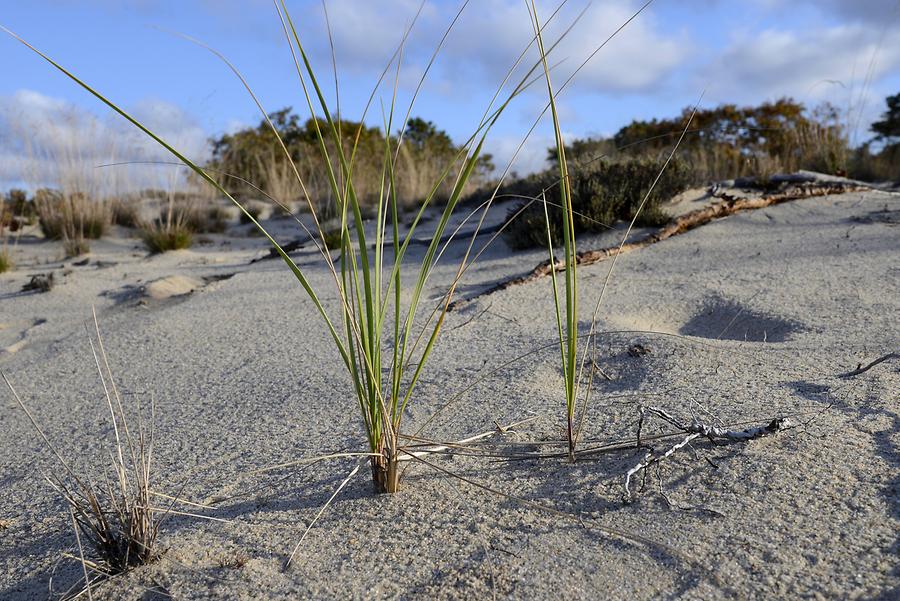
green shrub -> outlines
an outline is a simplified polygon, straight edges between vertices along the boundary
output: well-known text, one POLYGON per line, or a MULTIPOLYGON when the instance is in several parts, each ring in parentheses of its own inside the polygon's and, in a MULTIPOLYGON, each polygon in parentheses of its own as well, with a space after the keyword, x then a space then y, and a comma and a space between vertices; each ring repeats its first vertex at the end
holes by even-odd
MULTIPOLYGON (((573 209, 575 213, 575 228, 578 233, 602 231, 619 220, 632 220, 663 166, 660 162, 646 159, 633 159, 619 162, 600 161, 574 166, 570 172, 573 209)), ((636 224, 647 226, 658 226, 666 223, 670 218, 660 206, 661 202, 670 199, 686 189, 691 184, 691 173, 685 164, 679 161, 672 161, 663 173, 639 215, 636 224)), ((512 220, 504 231, 509 245, 518 249, 546 246, 546 223, 543 208, 539 200, 522 210, 529 201, 525 200, 511 210, 508 219, 512 220)), ((561 240, 562 224, 561 210, 558 206, 559 188, 554 184, 558 176, 546 172, 524 179, 521 186, 511 185, 504 190, 505 194, 519 195, 530 198, 539 197, 544 188, 549 206, 550 226, 555 245, 561 240)))

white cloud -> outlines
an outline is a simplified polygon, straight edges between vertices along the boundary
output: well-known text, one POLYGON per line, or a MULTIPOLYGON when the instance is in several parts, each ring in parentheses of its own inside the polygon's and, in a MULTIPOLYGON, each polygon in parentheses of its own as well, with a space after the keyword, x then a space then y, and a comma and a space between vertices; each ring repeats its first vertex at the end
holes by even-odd
POLYGON ((900 31, 889 32, 881 43, 879 33, 864 25, 843 25, 812 31, 769 30, 736 36, 729 47, 709 67, 704 76, 711 83, 710 90, 715 96, 737 98, 751 102, 783 96, 792 96, 799 100, 831 99, 838 88, 849 90, 862 84, 871 65, 871 80, 877 81, 900 67, 900 31))
MULTIPOLYGON (((593 57, 577 77, 575 87, 581 92, 625 92, 649 90, 657 86, 677 67, 683 63, 690 49, 688 43, 679 36, 663 34, 658 27, 651 11, 646 10, 630 23, 593 57)), ((462 32, 455 37, 448 50, 455 57, 465 58, 477 70, 481 70, 488 81, 499 82, 534 35, 524 4, 516 0, 484 0, 468 17, 462 32)), ((585 13, 550 56, 550 63, 565 62, 558 67, 557 79, 562 81, 637 11, 638 4, 629 0, 616 0, 588 7, 585 13)), ((565 10, 557 15, 544 32, 545 46, 549 48, 576 19, 577 11, 565 10)), ((553 3, 544 2, 539 14, 544 23, 550 16, 553 3)), ((529 61, 537 60, 537 51, 532 51, 529 61)))
MULTIPOLYGON (((54 98, 29 90, 20 90, 10 96, 0 96, 0 187, 25 184, 34 187, 45 185, 58 186, 62 183, 96 193, 109 193, 126 189, 166 186, 173 182, 173 170, 169 168, 136 165, 127 167, 98 167, 112 163, 143 161, 173 161, 172 157, 157 144, 119 117, 111 115, 103 118, 58 98, 54 98)), ((193 160, 205 160, 209 153, 207 135, 194 119, 175 106, 160 100, 145 100, 133 108, 134 116, 193 160)))
MULTIPOLYGON (((498 85, 533 36, 528 12, 521 0, 472 0, 449 35, 432 74, 431 82, 440 88, 454 89, 459 94, 467 94, 470 89, 498 85)), ((664 34, 648 8, 616 36, 581 72, 577 79, 579 90, 622 92, 651 89, 683 62, 690 49, 685 36, 664 34)), ((419 0, 329 0, 328 7, 339 69, 357 72, 380 72, 392 55, 419 7, 419 0)), ((635 0, 611 0, 589 7, 585 14, 553 54, 553 61, 566 60, 560 68, 562 80, 609 36, 632 16, 639 6, 635 0)), ((427 2, 406 44, 403 55, 409 67, 402 81, 414 84, 456 14, 460 4, 454 2, 427 2)), ((321 7, 304 5, 298 11, 304 19, 296 18, 320 62, 331 57, 321 7)), ((573 4, 559 13, 545 33, 548 47, 573 21, 582 7, 573 4)), ((557 4, 556 0, 539 2, 542 18, 547 19, 557 4)), ((537 60, 537 53, 532 49, 529 65, 537 60)))

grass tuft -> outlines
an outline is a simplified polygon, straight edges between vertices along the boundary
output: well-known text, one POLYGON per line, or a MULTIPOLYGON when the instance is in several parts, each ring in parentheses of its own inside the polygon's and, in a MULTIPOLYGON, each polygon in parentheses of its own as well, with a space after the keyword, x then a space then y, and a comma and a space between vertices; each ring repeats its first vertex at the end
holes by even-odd
POLYGON ((12 261, 11 253, 5 248, 0 249, 0 274, 10 271, 16 266, 13 260, 12 261))
POLYGON ((168 225, 157 222, 143 225, 141 231, 141 236, 144 243, 151 253, 163 253, 168 251, 177 250, 188 248, 192 245, 193 239, 193 234, 190 228, 183 224, 177 224, 168 225))
POLYGON ((90 344, 103 389, 114 435, 110 456, 111 478, 98 485, 66 460, 45 434, 6 376, 2 376, 18 405, 24 412, 48 449, 55 455, 62 469, 46 479, 68 504, 75 524, 75 533, 80 547, 83 540, 88 552, 77 558, 82 564, 86 578, 85 587, 89 594, 92 582, 118 574, 155 560, 159 555, 156 545, 159 525, 167 512, 154 508, 150 481, 152 472, 153 434, 152 430, 153 408, 151 403, 151 428, 146 432, 141 419, 135 432, 129 424, 119 392, 112 375, 95 314, 94 327, 96 343, 91 339, 90 344))
POLYGON ((129 228, 139 228, 141 224, 140 208, 141 204, 140 199, 136 198, 121 198, 110 201, 110 211, 111 221, 113 224, 129 228))
POLYGON ((89 199, 80 193, 64 194, 58 191, 43 189, 36 194, 36 206, 40 228, 46 238, 54 240, 79 239, 99 239, 105 234, 111 221, 109 208, 106 203, 89 199))

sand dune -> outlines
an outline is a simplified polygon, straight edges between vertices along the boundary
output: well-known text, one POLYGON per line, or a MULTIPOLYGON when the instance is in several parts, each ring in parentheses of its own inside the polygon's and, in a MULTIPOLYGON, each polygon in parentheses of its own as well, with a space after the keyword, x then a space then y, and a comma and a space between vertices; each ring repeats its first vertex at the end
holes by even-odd
MULTIPOLYGON (((215 507, 190 509, 228 523, 174 515, 162 527, 162 560, 113 579, 93 591, 95 599, 416 598, 727 599, 898 598, 900 586, 900 370, 889 360, 850 380, 836 376, 898 348, 900 341, 900 196, 874 191, 808 199, 736 215, 621 257, 601 310, 595 393, 587 412, 583 446, 635 438, 639 404, 653 404, 682 417, 742 427, 790 415, 799 427, 746 443, 718 445, 699 441, 647 473, 632 504, 623 503, 624 475, 644 454, 636 448, 582 459, 573 465, 557 459, 504 461, 456 455, 431 461, 469 480, 580 518, 583 522, 491 493, 424 465, 410 465, 397 495, 373 496, 366 468, 353 478, 305 539, 288 572, 280 568, 310 521, 357 462, 348 458, 258 473, 259 468, 365 445, 351 388, 313 306, 280 261, 249 262, 267 253, 264 240, 224 235, 188 251, 147 258, 133 238, 99 242, 83 267, 56 258, 50 243, 26 243, 17 248, 19 269, 0 276, 0 363, 51 438, 74 463, 94 473, 104 465, 103 441, 112 434, 83 325, 96 305, 112 367, 129 402, 155 400, 158 489, 215 507), (48 293, 22 293, 28 274, 53 271, 59 283, 48 293), (609 533, 611 528, 650 540, 650 546, 609 533)), ((536 420, 488 439, 499 450, 559 450, 565 411, 557 355, 552 345, 479 382, 487 364, 498 364, 553 342, 555 329, 547 278, 498 292, 452 312, 406 419, 405 429, 413 433, 458 390, 475 385, 422 432, 432 440, 456 440, 528 417, 536 420)), ((38 599, 78 582, 82 567, 61 555, 77 552, 64 504, 40 476, 58 467, 11 398, 0 394, 0 599, 38 599)), ((499 240, 467 274, 460 293, 470 293, 532 268, 546 251, 512 253, 499 240)), ((581 270, 586 324, 610 264, 600 263, 581 270)), ((453 276, 464 242, 453 245, 430 281, 429 295, 436 297, 453 276)), ((294 253, 314 284, 327 288, 329 276, 311 246, 294 253)), ((587 249, 615 243, 619 230, 580 241, 587 249)), ((647 433, 668 431, 658 420, 647 424, 647 433)), ((506 210, 499 206, 486 225, 498 224, 506 210)), ((703 200, 682 199, 690 209, 703 200)))

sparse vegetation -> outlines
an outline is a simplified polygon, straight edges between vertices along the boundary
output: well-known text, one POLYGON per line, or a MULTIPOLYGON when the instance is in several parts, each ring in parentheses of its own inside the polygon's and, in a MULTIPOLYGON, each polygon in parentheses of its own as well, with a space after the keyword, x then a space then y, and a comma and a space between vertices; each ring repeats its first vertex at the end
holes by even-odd
MULTIPOLYGON (((337 207, 319 144, 318 133, 329 131, 328 119, 309 119, 303 124, 290 107, 272 113, 257 126, 219 137, 213 141, 214 159, 208 168, 234 177, 219 177, 222 186, 238 199, 249 200, 261 196, 257 186, 287 207, 303 199, 304 187, 309 194, 320 216, 327 218, 335 215, 337 207), (279 137, 289 152, 289 159, 279 146, 279 137), (298 182, 294 169, 300 174, 303 185, 298 182)), ((462 166, 461 147, 455 144, 447 133, 437 128, 434 123, 413 117, 406 125, 397 158, 395 190, 401 207, 413 206, 431 195, 431 186, 440 179, 439 190, 431 196, 437 202, 446 202, 453 191, 453 181, 440 175, 448 164, 456 162, 455 172, 462 166)), ((397 149, 400 132, 386 137, 382 130, 353 121, 332 119, 340 138, 327 136, 323 142, 335 172, 340 169, 336 151, 338 138, 345 148, 355 148, 353 179, 361 207, 373 209, 381 193, 384 151, 387 144, 397 149)), ((481 154, 463 193, 472 192, 487 179, 493 168, 490 155, 481 154)))
POLYGON ((0 248, 0 274, 4 273, 13 269, 15 265, 12 259, 11 254, 8 249, 4 246, 3 248, 0 248))
POLYGON ((59 461, 61 472, 47 476, 50 484, 68 504, 74 527, 85 575, 85 589, 89 591, 93 581, 120 573, 158 558, 156 542, 161 520, 167 512, 156 509, 151 487, 153 438, 140 419, 136 430, 130 425, 104 349, 95 315, 94 319, 96 339, 91 345, 103 388, 114 435, 110 457, 114 485, 107 480, 102 484, 94 483, 89 476, 73 467, 50 440, 4 374, 4 379, 15 400, 47 447, 59 461), (82 541, 90 552, 84 556, 82 541))
POLYGON ((239 217, 240 223, 245 224, 252 223, 253 220, 258 220, 262 214, 263 206, 257 202, 250 202, 245 205, 246 212, 241 212, 239 217))
MULTIPOLYGON (((617 161, 574 162, 569 164, 570 191, 574 223, 577 231, 584 233, 601 231, 610 227, 618 220, 631 220, 659 174, 663 162, 644 158, 636 158, 617 161)), ((526 198, 509 211, 510 223, 504 231, 508 244, 517 249, 546 246, 547 241, 546 224, 543 203, 534 200, 546 189, 548 202, 553 203, 558 195, 560 175, 549 170, 540 175, 511 183, 503 188, 503 194, 526 198)), ((638 217, 637 225, 655 226, 664 224, 670 218, 659 205, 688 188, 691 180, 691 173, 683 162, 673 161, 661 177, 638 217)), ((557 245, 562 241, 563 221, 561 211, 551 210, 548 214, 553 243, 557 245)))
POLYGON ((92 200, 80 193, 66 194, 57 190, 42 188, 35 193, 35 203, 40 227, 45 237, 52 240, 62 240, 67 256, 77 256, 88 252, 90 247, 88 240, 98 239, 105 234, 110 223, 109 209, 106 203, 92 200))
POLYGON ((148 249, 152 253, 161 253, 169 251, 188 248, 192 245, 193 239, 193 235, 192 230, 183 224, 168 224, 160 222, 154 222, 141 227, 141 237, 148 249))
POLYGON ((140 227, 141 221, 141 199, 138 197, 126 197, 124 198, 117 198, 110 201, 110 217, 113 224, 129 228, 136 228, 140 227))
POLYGON ((183 213, 179 217, 187 228, 196 233, 222 233, 227 230, 229 216, 227 211, 222 207, 217 205, 209 206, 198 206, 192 202, 176 204, 176 213, 183 213))
POLYGON ((14 213, 11 207, 11 203, 2 203, 0 206, 0 274, 7 272, 14 268, 14 264, 10 250, 9 237, 6 230, 11 229, 14 219, 14 213))

